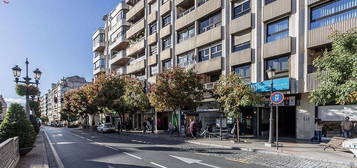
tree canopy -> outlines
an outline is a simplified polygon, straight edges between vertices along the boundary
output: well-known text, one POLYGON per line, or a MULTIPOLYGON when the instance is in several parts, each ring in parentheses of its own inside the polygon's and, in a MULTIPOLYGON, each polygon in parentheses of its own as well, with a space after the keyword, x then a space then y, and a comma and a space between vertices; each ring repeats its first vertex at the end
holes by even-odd
POLYGON ((150 102, 156 111, 174 110, 181 109, 194 109, 197 105, 197 101, 202 99, 203 91, 203 85, 199 81, 198 75, 191 70, 187 70, 179 67, 175 67, 159 74, 157 78, 156 84, 153 84, 150 89, 149 98, 150 102))
POLYGON ((355 29, 338 35, 337 33, 332 36, 332 47, 331 51, 325 51, 322 56, 318 57, 312 64, 317 68, 317 74, 318 78, 321 82, 318 88, 311 93, 310 98, 311 102, 317 105, 324 105, 329 103, 344 104, 353 104, 357 103, 357 29, 355 29))
POLYGON ((252 106, 257 103, 257 97, 254 93, 250 85, 244 81, 241 77, 234 73, 230 73, 227 77, 222 75, 217 83, 215 87, 214 92, 217 97, 217 101, 220 105, 221 108, 226 115, 232 117, 237 118, 238 142, 239 140, 239 120, 240 114, 242 111, 242 107, 247 107, 252 106))

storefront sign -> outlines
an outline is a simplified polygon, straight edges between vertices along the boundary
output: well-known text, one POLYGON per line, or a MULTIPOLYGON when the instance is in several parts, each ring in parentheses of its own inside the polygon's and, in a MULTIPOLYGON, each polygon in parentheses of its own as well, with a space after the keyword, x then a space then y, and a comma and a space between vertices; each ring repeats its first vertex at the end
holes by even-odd
POLYGON ((352 121, 357 121, 357 105, 334 105, 332 106, 319 106, 318 109, 318 118, 322 120, 323 121, 343 121, 347 116, 351 118, 349 119, 352 121))
POLYGON ((272 93, 272 94, 270 98, 270 100, 272 104, 277 104, 275 105, 281 104, 284 100, 284 94, 280 92, 276 92, 272 93))
MULTIPOLYGON (((277 91, 290 90, 290 79, 288 78, 281 78, 277 79, 274 79, 273 82, 273 91, 277 91)), ((271 91, 271 80, 269 80, 265 81, 256 83, 252 83, 251 85, 254 91, 259 93, 263 92, 267 92, 271 91)))

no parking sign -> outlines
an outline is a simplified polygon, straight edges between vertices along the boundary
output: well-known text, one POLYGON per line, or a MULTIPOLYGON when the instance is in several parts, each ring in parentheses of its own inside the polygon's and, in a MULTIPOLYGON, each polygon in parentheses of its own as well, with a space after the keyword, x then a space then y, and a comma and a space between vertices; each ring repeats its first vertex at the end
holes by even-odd
POLYGON ((280 92, 276 92, 272 93, 272 94, 270 98, 270 101, 274 104, 281 104, 284 100, 284 94, 280 92))

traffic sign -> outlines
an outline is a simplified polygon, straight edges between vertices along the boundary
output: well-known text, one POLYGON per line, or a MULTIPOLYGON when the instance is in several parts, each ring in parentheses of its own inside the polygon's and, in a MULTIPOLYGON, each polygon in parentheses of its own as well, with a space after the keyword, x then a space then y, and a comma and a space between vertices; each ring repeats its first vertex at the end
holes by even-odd
POLYGON ((270 98, 270 101, 274 104, 281 104, 284 100, 284 94, 280 92, 276 92, 272 93, 272 94, 270 98))

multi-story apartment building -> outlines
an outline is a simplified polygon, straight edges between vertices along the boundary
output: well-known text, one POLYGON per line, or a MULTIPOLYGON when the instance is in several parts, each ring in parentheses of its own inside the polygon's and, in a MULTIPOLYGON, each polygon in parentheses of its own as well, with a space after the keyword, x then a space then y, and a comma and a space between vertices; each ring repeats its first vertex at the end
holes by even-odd
POLYGON ((1 122, 4 118, 6 114, 7 110, 7 102, 6 104, 5 100, 1 94, 0 96, 0 103, 2 106, 2 110, 1 108, 2 112, 1 114, 0 112, 0 124, 1 122))
MULTIPOLYGON (((118 31, 122 33, 118 41, 112 42, 110 47, 102 47, 102 49, 108 48, 108 67, 112 72, 114 66, 117 71, 135 76, 143 80, 148 84, 155 83, 156 75, 169 68, 176 66, 191 68, 203 77, 202 81, 208 90, 212 88, 220 76, 235 72, 253 85, 256 91, 266 96, 266 101, 260 105, 245 110, 241 116, 244 133, 267 137, 269 128, 269 95, 271 81, 266 72, 271 67, 276 70, 273 82, 273 91, 282 91, 285 95, 284 105, 279 106, 279 131, 281 136, 291 137, 299 139, 308 139, 313 136, 315 118, 327 118, 325 111, 331 108, 346 108, 340 106, 316 108, 308 99, 309 92, 317 88, 319 82, 316 77, 312 63, 314 59, 321 55, 323 50, 331 48, 331 41, 328 37, 335 31, 344 32, 357 26, 357 0, 264 0, 260 1, 246 0, 126 0, 125 3, 121 3, 111 14, 107 15, 105 28, 97 31, 104 32, 105 39, 115 39, 105 32, 118 31), (113 22, 121 22, 111 31, 113 22), (115 16, 122 11, 119 18, 115 16)), ((192 117, 200 119, 204 126, 212 125, 221 114, 215 101, 210 94, 206 94, 205 99, 194 113, 188 111, 186 118, 192 117)), ((159 113, 156 119, 163 123, 170 120, 170 113, 159 113)), ((337 121, 343 118, 348 113, 340 112, 335 118, 327 121, 337 121)), ((167 125, 161 126, 157 126, 165 129, 167 125)))
POLYGON ((78 88, 88 83, 87 82, 83 77, 76 76, 72 76, 72 77, 63 78, 63 79, 56 83, 52 84, 52 86, 40 99, 40 105, 41 115, 47 116, 49 120, 49 123, 60 123, 61 121, 61 114, 64 104, 64 96, 66 92, 72 89, 78 88))

